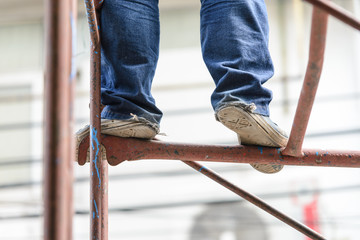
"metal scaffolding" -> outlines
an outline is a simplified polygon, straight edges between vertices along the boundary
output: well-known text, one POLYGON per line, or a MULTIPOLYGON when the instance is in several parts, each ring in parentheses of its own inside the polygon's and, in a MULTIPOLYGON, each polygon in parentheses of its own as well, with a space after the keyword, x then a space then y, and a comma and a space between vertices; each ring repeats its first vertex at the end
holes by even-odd
POLYGON ((72 74, 72 44, 74 23, 76 22, 76 6, 75 1, 70 0, 52 1, 49 0, 45 2, 45 19, 46 61, 45 71, 44 132, 44 235, 44 239, 62 239, 64 240, 72 238, 73 199, 72 192, 73 176, 74 142, 72 127, 73 119, 72 108, 73 104, 74 74, 72 74))
MULTIPOLYGON (((172 143, 153 140, 143 140, 131 138, 120 138, 101 134, 100 121, 101 106, 100 101, 100 51, 101 47, 100 41, 97 10, 103 1, 85 0, 87 14, 91 37, 91 78, 90 109, 90 136, 86 138, 80 143, 78 164, 85 165, 87 152, 90 146, 90 171, 91 185, 90 202, 91 210, 90 239, 108 239, 108 164, 115 166, 126 160, 131 161, 143 159, 154 159, 181 160, 186 164, 282 221, 312 239, 327 239, 318 233, 284 214, 257 197, 241 189, 195 161, 246 163, 252 163, 330 167, 360 167, 360 151, 340 151, 312 149, 302 149, 303 142, 321 74, 325 51, 328 16, 329 14, 360 31, 360 21, 356 19, 349 13, 328 0, 304 0, 314 5, 312 19, 309 61, 288 144, 284 149, 241 145, 233 146, 203 145, 172 143), (102 161, 101 144, 105 147, 107 161, 102 161)), ((72 190, 70 184, 72 179, 70 134, 71 106, 72 101, 71 86, 68 81, 71 69, 69 64, 71 56, 70 31, 68 14, 71 10, 71 0, 63 1, 47 0, 47 76, 46 99, 45 168, 45 239, 71 239, 71 194, 72 190), (60 98, 59 93, 68 93, 60 98)))

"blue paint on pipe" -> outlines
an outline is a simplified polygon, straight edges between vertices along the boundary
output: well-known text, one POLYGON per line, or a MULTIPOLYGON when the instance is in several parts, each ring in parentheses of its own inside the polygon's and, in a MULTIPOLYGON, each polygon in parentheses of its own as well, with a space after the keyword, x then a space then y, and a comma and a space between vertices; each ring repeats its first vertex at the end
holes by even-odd
POLYGON ((203 166, 199 169, 199 173, 200 172, 204 169, 205 169, 207 168, 203 166))
MULTIPOLYGON (((97 205, 95 199, 94 200, 94 204, 96 212, 96 217, 99 218, 99 215, 97 205)), ((93 216, 94 218, 94 214, 95 214, 94 212, 93 216)))
POLYGON ((99 156, 100 148, 100 144, 98 139, 97 136, 97 131, 94 127, 90 126, 90 132, 92 140, 91 143, 93 151, 95 148, 94 141, 96 145, 96 150, 95 159, 93 161, 96 170, 99 183, 98 187, 100 188, 101 184, 100 172, 98 166, 97 167, 97 163, 99 156))

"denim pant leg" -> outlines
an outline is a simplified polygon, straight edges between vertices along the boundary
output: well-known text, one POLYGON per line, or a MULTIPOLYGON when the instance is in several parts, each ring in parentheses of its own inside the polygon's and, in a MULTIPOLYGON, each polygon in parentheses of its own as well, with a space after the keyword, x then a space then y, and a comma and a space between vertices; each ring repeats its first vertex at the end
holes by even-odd
POLYGON ((155 101, 151 94, 151 85, 154 76, 159 54, 159 37, 160 33, 159 18, 158 0, 108 0, 104 2, 101 12, 101 33, 102 55, 101 94, 102 104, 106 105, 102 113, 102 118, 123 120, 132 118, 132 113, 153 123, 159 124, 162 114, 160 110, 155 106, 155 101))
POLYGON ((269 111, 268 106, 272 98, 272 92, 261 85, 272 77, 274 72, 272 62, 268 48, 268 36, 269 32, 267 14, 266 8, 264 0, 201 0, 202 5, 201 10, 201 40, 203 57, 209 71, 215 81, 216 87, 211 97, 211 102, 215 111, 225 104, 235 104, 239 103, 248 105, 254 103, 256 107, 255 112, 267 116, 269 115, 269 111))

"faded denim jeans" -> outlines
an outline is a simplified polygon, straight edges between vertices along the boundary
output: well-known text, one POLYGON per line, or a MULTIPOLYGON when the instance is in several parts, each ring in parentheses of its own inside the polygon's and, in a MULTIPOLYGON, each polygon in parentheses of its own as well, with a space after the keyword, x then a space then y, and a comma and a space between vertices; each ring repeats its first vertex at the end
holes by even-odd
MULTIPOLYGON (((254 112, 266 116, 270 115, 268 107, 272 97, 272 92, 261 85, 273 76, 273 66, 268 47, 268 37, 269 31, 266 7, 263 0, 201 0, 201 27, 200 31, 202 52, 204 61, 216 85, 215 89, 211 97, 211 103, 214 110, 227 104, 256 105, 254 112)), ((156 124, 160 123, 162 112, 156 107, 154 98, 151 93, 151 87, 159 55, 159 38, 160 33, 158 0, 105 0, 101 12, 102 73, 101 78, 101 94, 102 104, 106 105, 102 113, 102 118, 123 120, 131 118, 132 114, 156 124)))

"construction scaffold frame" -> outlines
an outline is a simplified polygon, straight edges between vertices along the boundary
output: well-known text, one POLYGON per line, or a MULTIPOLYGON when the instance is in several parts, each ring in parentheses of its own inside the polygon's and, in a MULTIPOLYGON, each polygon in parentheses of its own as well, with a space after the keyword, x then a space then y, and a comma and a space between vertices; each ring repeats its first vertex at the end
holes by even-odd
MULTIPOLYGON (((332 15, 355 29, 360 30, 360 22, 350 13, 328 0, 305 0, 313 5, 309 58, 306 73, 287 146, 283 149, 253 146, 233 146, 203 145, 172 143, 154 140, 143 140, 131 138, 121 138, 101 134, 100 119, 101 108, 100 97, 101 48, 99 31, 98 10, 102 4, 102 0, 85 0, 91 39, 90 124, 90 136, 84 138, 79 147, 79 156, 76 160, 81 166, 86 163, 87 152, 90 146, 90 239, 108 240, 108 164, 115 166, 126 160, 131 161, 145 159, 156 159, 179 160, 218 183, 312 239, 317 240, 327 239, 308 227, 277 210, 259 198, 245 191, 224 179, 214 172, 194 161, 245 163, 253 163, 329 167, 343 167, 360 168, 360 151, 340 151, 312 149, 302 149, 303 142, 319 82, 323 65, 327 31, 328 15, 332 15), (105 147, 107 161, 101 159, 102 153, 101 145, 105 147)), ((73 145, 71 122, 72 124, 73 80, 71 57, 72 36, 74 32, 74 24, 76 20, 75 1, 69 0, 46 0, 46 39, 47 51, 46 58, 45 117, 44 166, 45 170, 44 189, 45 206, 44 217, 44 239, 49 240, 72 239, 72 183, 73 145)))

